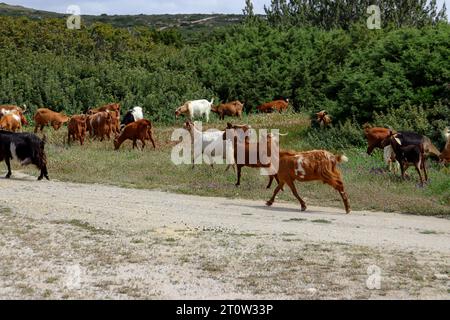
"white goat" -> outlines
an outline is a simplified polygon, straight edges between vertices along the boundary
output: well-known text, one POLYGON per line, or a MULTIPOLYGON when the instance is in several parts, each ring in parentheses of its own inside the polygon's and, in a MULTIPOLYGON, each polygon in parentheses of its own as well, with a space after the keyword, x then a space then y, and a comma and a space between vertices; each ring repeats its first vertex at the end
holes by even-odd
POLYGON ((134 122, 144 119, 143 111, 142 107, 136 106, 125 114, 124 118, 121 123, 121 130, 127 125, 134 122))
MULTIPOLYGON (((194 144, 199 142, 197 142, 200 137, 201 140, 202 154, 206 159, 206 163, 211 165, 213 167, 214 160, 218 158, 223 159, 227 162, 224 162, 228 165, 226 171, 228 171, 232 166, 235 172, 236 168, 234 157, 234 151, 233 144, 229 141, 224 139, 225 131, 213 131, 203 132, 197 129, 194 123, 190 121, 186 121, 184 128, 189 131, 192 140, 190 141, 194 144)), ((193 167, 195 166, 194 162, 195 160, 193 156, 193 167)), ((193 152, 195 152, 195 148, 194 146, 193 152)))
POLYGON ((132 116, 133 116, 135 121, 141 120, 144 119, 143 111, 142 107, 136 106, 131 111, 132 116))
POLYGON ((206 117, 206 121, 209 122, 209 117, 214 101, 214 97, 210 102, 206 100, 201 100, 189 101, 187 102, 182 106, 177 109, 175 113, 176 117, 177 117, 183 114, 190 120, 194 120, 194 117, 201 117, 205 116, 206 117))

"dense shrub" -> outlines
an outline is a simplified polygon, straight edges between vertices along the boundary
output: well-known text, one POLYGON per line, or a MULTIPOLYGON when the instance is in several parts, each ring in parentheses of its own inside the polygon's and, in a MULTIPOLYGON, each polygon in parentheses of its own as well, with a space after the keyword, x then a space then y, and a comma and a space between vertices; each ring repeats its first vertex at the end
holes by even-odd
POLYGON ((340 122, 336 125, 329 128, 321 128, 313 127, 307 132, 306 139, 306 143, 316 148, 329 149, 327 150, 340 151, 352 147, 364 146, 366 143, 361 126, 354 120, 349 119, 344 122, 340 122))
MULTIPOLYGON (((239 99, 244 102, 248 112, 258 105, 280 95, 290 97, 295 111, 316 111, 326 109, 337 123, 355 119, 360 124, 375 119, 379 123, 402 117, 393 110, 409 105, 423 107, 417 111, 421 119, 427 119, 433 128, 433 135, 449 121, 442 116, 450 101, 450 48, 447 43, 450 38, 450 25, 446 23, 420 28, 369 30, 364 25, 355 24, 346 29, 323 30, 316 27, 294 28, 276 28, 261 20, 216 30, 194 45, 185 44, 173 29, 162 33, 142 26, 125 29, 115 28, 107 24, 96 23, 77 31, 67 30, 63 20, 53 19, 34 21, 23 18, 0 17, 0 103, 25 103, 34 108, 44 106, 70 113, 80 112, 110 101, 120 101, 126 108, 141 104, 153 120, 167 123, 174 120, 173 110, 186 100, 216 97, 216 102, 239 99)), ((414 124, 419 131, 430 132, 425 123, 414 124)), ((402 126, 412 126, 416 120, 411 118, 408 123, 393 123, 402 126)), ((415 117, 415 110, 405 118, 415 117)))

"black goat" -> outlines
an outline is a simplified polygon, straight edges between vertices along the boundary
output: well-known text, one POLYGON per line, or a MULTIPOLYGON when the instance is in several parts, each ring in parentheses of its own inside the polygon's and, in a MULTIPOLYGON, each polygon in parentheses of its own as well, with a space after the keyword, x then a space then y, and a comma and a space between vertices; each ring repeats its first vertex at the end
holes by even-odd
POLYGON ((437 158, 438 159, 440 155, 440 151, 436 148, 428 137, 412 132, 403 131, 399 131, 396 136, 401 142, 403 146, 412 145, 422 145, 425 156, 427 157, 431 155, 437 158))
POLYGON ((44 150, 45 144, 45 138, 43 140, 33 134, 27 133, 16 133, 0 130, 0 162, 5 161, 8 171, 6 178, 10 178, 12 174, 10 162, 11 159, 17 160, 23 166, 34 164, 41 172, 38 180, 42 180, 44 177, 49 180, 47 168, 47 158, 44 150))
POLYGON ((121 123, 121 129, 122 129, 129 124, 135 122, 135 119, 131 111, 128 111, 125 115, 121 123))
POLYGON ((418 134, 410 132, 393 133, 391 130, 389 137, 385 139, 382 143, 383 148, 389 145, 391 145, 394 151, 396 159, 400 164, 402 177, 405 180, 405 173, 409 165, 414 165, 419 175, 421 184, 423 185, 424 181, 428 181, 427 168, 426 170, 425 148, 424 137, 418 134), (422 169, 424 173, 424 178, 422 175, 422 169))
POLYGON ((124 117, 121 123, 121 130, 122 130, 129 124, 135 122, 144 118, 143 114, 143 110, 142 107, 137 106, 127 112, 124 117))

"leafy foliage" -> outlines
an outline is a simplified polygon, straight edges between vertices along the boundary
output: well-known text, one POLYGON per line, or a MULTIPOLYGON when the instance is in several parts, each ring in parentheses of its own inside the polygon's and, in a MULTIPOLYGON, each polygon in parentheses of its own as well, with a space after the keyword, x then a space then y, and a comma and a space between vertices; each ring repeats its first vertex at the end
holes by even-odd
MULTIPOLYGON (((152 120, 168 123, 174 121, 173 110, 187 100, 216 97, 216 102, 240 99, 245 105, 247 111, 253 112, 258 105, 280 96, 289 97, 295 111, 315 112, 325 109, 331 114, 336 124, 351 119, 361 124, 368 121, 387 122, 399 117, 393 110, 404 110, 404 114, 421 106, 434 132, 448 124, 448 119, 441 116, 448 107, 450 96, 450 46, 450 25, 443 22, 418 28, 388 28, 380 30, 368 30, 365 24, 352 23, 347 30, 339 29, 324 30, 314 26, 299 28, 278 28, 252 14, 251 1, 247 1, 245 24, 215 30, 210 33, 198 34, 196 39, 186 43, 175 28, 157 31, 144 26, 137 26, 124 29, 97 22, 77 30, 68 30, 63 19, 32 20, 25 18, 0 17, 0 103, 28 104, 32 109, 43 106, 73 114, 112 101, 121 102, 125 108, 141 105, 152 120)), ((410 124, 400 123, 396 125, 408 127, 415 124, 418 131, 432 131, 411 118, 410 124)))

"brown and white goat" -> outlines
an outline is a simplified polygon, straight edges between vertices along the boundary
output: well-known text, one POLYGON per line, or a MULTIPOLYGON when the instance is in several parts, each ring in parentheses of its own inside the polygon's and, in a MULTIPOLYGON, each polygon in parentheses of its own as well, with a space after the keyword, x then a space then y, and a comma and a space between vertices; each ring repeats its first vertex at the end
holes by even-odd
POLYGON ((316 120, 319 124, 321 128, 325 128, 328 127, 332 124, 332 120, 331 118, 325 110, 321 111, 316 114, 316 120))
POLYGON ((19 116, 20 117, 21 125, 24 126, 29 124, 24 116, 24 114, 27 110, 26 104, 22 107, 24 108, 14 105, 3 105, 1 106, 0 107, 0 118, 8 114, 15 114, 19 116))
POLYGON ((301 152, 281 151, 279 157, 279 167, 277 175, 271 178, 277 178, 279 183, 272 197, 267 203, 268 206, 272 206, 278 193, 283 189, 284 185, 288 185, 294 195, 299 201, 301 205, 301 210, 305 211, 307 208, 305 201, 299 195, 295 185, 295 181, 307 182, 312 181, 320 181, 331 186, 338 191, 342 198, 347 215, 351 210, 348 196, 345 190, 341 173, 337 166, 338 163, 348 162, 348 157, 341 155, 336 155, 324 150, 314 150, 316 151, 301 152))
POLYGON ((11 113, 4 115, 0 120, 0 129, 13 132, 20 131, 22 128, 22 123, 20 115, 15 113, 11 113))

